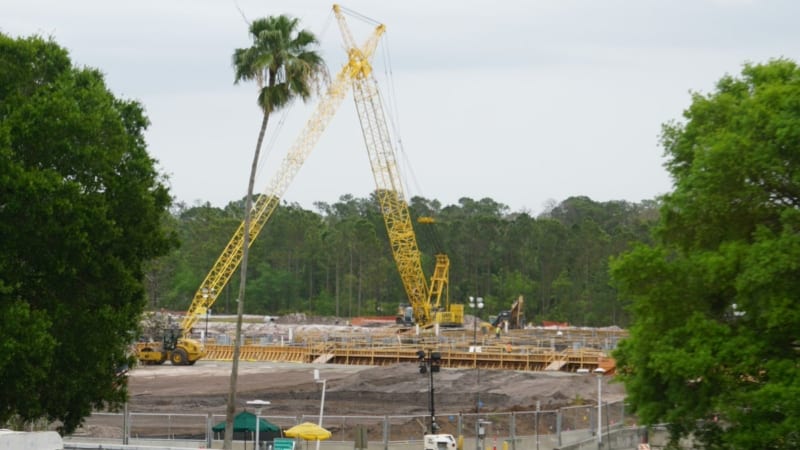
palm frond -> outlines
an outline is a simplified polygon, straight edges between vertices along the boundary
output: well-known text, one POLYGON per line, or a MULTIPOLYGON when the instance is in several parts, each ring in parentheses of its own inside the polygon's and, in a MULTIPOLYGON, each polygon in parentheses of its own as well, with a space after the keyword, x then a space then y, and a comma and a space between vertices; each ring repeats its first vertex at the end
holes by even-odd
POLYGON ((321 56, 313 47, 318 44, 316 37, 309 30, 298 30, 299 19, 283 15, 255 19, 250 25, 249 32, 252 41, 250 47, 235 50, 232 59, 236 83, 243 81, 256 81, 259 87, 258 104, 266 114, 287 105, 295 96, 307 101, 313 93, 320 90, 320 80, 327 79, 328 71, 321 56))

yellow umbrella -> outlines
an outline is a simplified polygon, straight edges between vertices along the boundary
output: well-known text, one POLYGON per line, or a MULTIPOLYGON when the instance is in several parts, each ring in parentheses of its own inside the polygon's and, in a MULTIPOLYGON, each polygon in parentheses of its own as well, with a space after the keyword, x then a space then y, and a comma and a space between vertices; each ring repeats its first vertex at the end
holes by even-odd
POLYGON ((331 437, 332 433, 316 424, 309 422, 305 422, 287 429, 284 433, 286 437, 300 438, 306 440, 325 440, 331 437))

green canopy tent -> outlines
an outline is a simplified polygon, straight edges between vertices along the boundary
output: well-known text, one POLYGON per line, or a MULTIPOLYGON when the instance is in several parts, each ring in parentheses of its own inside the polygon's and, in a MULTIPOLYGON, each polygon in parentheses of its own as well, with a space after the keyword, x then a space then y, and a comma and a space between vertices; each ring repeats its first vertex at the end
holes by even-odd
MULTIPOLYGON (((242 440, 246 442, 249 440, 255 441, 256 419, 256 415, 247 411, 243 411, 235 416, 234 421, 234 430, 233 440, 242 440)), ((262 442, 268 442, 281 435, 280 428, 276 425, 269 422, 262 417, 259 417, 259 440, 262 442)), ((215 435, 215 439, 220 439, 224 437, 225 427, 226 424, 224 420, 211 428, 215 435)))

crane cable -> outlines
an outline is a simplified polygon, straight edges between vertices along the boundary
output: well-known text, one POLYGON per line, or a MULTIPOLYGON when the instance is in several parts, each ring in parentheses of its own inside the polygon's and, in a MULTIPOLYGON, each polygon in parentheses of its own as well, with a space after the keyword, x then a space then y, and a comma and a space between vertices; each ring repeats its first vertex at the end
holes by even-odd
MULTIPOLYGON (((256 177, 258 178, 261 174, 266 161, 268 159, 277 143, 289 114, 296 104, 296 101, 292 101, 286 108, 281 109, 280 117, 269 135, 264 151, 261 154, 257 166, 257 172, 256 177)), ((314 35, 318 37, 318 42, 322 42, 329 29, 334 17, 333 13, 329 12, 320 28, 321 32, 314 35)), ((326 69, 326 75, 323 81, 324 85, 319 87, 320 92, 325 92, 331 81, 326 69)), ((273 194, 265 191, 264 191, 263 195, 273 194)), ((240 11, 243 17, 245 15, 240 11)))
POLYGON ((351 9, 341 5, 339 5, 339 10, 354 18, 365 22, 373 26, 381 25, 383 23, 370 17, 351 9))
MULTIPOLYGON (((399 110, 393 73, 387 33, 381 45, 384 50, 383 54, 384 70, 389 88, 387 98, 387 102, 391 111, 389 115, 390 128, 397 144, 397 149, 402 161, 403 165, 407 170, 401 171, 401 174, 408 174, 413 183, 414 190, 409 190, 408 183, 408 178, 401 176, 401 181, 404 185, 405 192, 410 196, 406 201, 410 204, 411 197, 410 192, 417 192, 420 197, 427 200, 427 198, 422 192, 421 186, 412 165, 408 154, 405 150, 399 129, 399 110)), ((424 226, 415 227, 426 237, 427 241, 432 243, 436 253, 444 253, 444 246, 441 237, 433 220, 424 220, 421 216, 417 222, 424 226)))
POLYGON ((387 33, 382 46, 384 50, 383 54, 384 72, 387 79, 388 88, 387 102, 391 111, 389 115, 390 128, 397 144, 397 152, 402 162, 404 169, 401 173, 408 175, 401 177, 405 191, 409 197, 407 200, 409 203, 413 196, 412 192, 423 198, 427 198, 425 195, 410 159, 410 155, 405 150, 399 123, 399 105, 397 100, 396 88, 393 71, 387 33), (414 189, 409 189, 409 179, 414 189))
MULTIPOLYGON (((389 41, 389 33, 387 32, 380 44, 382 49, 383 71, 387 81, 388 89, 386 97, 389 111, 388 118, 390 131, 396 145, 397 152, 404 169, 400 171, 400 180, 408 198, 404 200, 409 204, 412 197, 411 193, 415 192, 422 198, 428 200, 424 194, 411 162, 409 155, 405 150, 399 124, 399 107, 391 57, 389 41), (409 180, 411 180, 414 190, 409 189, 409 180)), ((425 236, 427 241, 432 243, 436 253, 444 253, 444 245, 433 220, 424 220, 420 217, 418 221, 422 226, 414 227, 425 236)), ((365 17, 357 13, 355 14, 360 17, 365 17)))
MULTIPOLYGON (((410 192, 419 192, 419 197, 428 199, 423 194, 408 154, 405 150, 399 129, 399 110, 392 67, 390 50, 388 40, 389 33, 387 31, 379 44, 383 50, 382 54, 383 70, 389 87, 386 96, 389 111, 388 118, 391 137, 396 144, 396 152, 400 157, 403 166, 406 170, 399 170, 403 190, 409 198, 403 200, 410 204, 410 192), (413 181, 414 191, 409 190, 407 173, 413 181)), ((444 246, 434 224, 430 226, 415 227, 423 232, 429 242, 432 242, 437 253, 443 253, 444 246)), ((380 25, 381 22, 345 7, 340 6, 340 10, 349 16, 373 25, 380 25)), ((431 222, 425 220, 426 224, 431 222)))
MULTIPOLYGON (((262 142, 262 151, 259 156, 257 163, 255 178, 258 179, 262 172, 262 169, 265 163, 272 151, 288 116, 288 113, 291 109, 291 104, 288 108, 284 108, 277 122, 270 133, 265 147, 262 142)), ((233 0, 234 5, 243 20, 249 29, 251 22, 240 6, 237 0, 233 0)), ((264 196, 269 193, 263 192, 264 196)))
MULTIPOLYGON (((409 195, 408 181, 404 174, 411 173, 411 177, 414 181, 415 192, 420 192, 419 184, 415 176, 407 153, 405 152, 398 123, 399 112, 392 68, 390 51, 388 42, 389 38, 389 33, 387 29, 378 45, 384 50, 381 52, 383 64, 383 69, 389 88, 385 95, 381 95, 382 99, 384 96, 390 112, 385 116, 388 116, 390 133, 392 141, 396 143, 396 151, 402 159, 403 167, 408 169, 399 171, 401 175, 400 180, 404 192, 409 195)), ((353 18, 364 22, 372 26, 382 25, 382 22, 340 5, 340 10, 353 18)), ((383 91, 381 83, 378 88, 383 91)), ((403 199, 409 201, 410 199, 403 199)))

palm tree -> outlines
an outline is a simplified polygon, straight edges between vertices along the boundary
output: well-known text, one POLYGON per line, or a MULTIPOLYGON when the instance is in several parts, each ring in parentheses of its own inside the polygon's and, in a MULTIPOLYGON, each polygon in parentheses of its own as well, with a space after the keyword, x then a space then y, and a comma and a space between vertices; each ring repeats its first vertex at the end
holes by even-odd
POLYGON ((317 38, 307 30, 297 30, 299 20, 285 15, 257 19, 248 26, 253 45, 247 48, 235 49, 233 56, 233 65, 235 72, 235 83, 255 80, 259 90, 258 101, 263 117, 252 162, 245 205, 243 249, 237 311, 236 336, 226 413, 226 424, 224 449, 232 449, 233 423, 236 406, 236 391, 241 340, 242 322, 244 307, 246 276, 250 241, 250 228, 254 181, 266 128, 271 113, 285 106, 298 97, 308 101, 316 84, 327 72, 321 56, 309 48, 317 44, 317 38))

